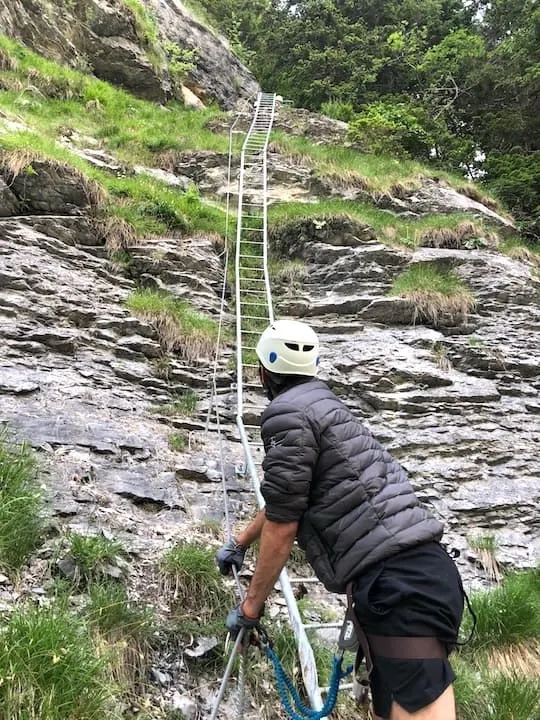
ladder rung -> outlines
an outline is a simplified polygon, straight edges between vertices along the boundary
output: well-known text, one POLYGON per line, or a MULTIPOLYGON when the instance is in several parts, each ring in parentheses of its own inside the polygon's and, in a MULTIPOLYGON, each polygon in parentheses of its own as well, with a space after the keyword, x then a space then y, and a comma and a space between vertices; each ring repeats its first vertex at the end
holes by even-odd
POLYGON ((244 363, 243 362, 243 367, 258 368, 259 366, 258 364, 244 363))
POLYGON ((252 232, 263 232, 266 230, 263 228, 248 228, 242 227, 242 230, 252 232))
POLYGON ((239 289, 242 294, 247 295, 261 295, 261 291, 259 290, 251 290, 243 289, 241 286, 239 289))
POLYGON ((239 305, 244 305, 249 307, 253 306, 257 306, 266 308, 268 307, 266 302, 262 303, 252 302, 248 302, 241 300, 239 305))
POLYGON ((344 623, 333 622, 335 623, 304 623, 303 625, 305 629, 340 629, 344 623))
MULTIPOLYGON (((353 683, 342 683, 338 686, 340 691, 347 690, 351 690, 355 687, 353 683)), ((330 686, 325 686, 327 687, 320 687, 321 694, 322 693, 327 693, 331 690, 330 686)))
POLYGON ((268 322, 267 318, 266 317, 256 316, 246 315, 242 314, 242 319, 257 320, 261 321, 268 322))
POLYGON ((241 330, 242 334, 247 334, 260 335, 260 331, 256 330, 241 330))
POLYGON ((290 577, 289 579, 291 583, 318 583, 321 581, 316 577, 308 577, 304 578, 300 577, 290 577))

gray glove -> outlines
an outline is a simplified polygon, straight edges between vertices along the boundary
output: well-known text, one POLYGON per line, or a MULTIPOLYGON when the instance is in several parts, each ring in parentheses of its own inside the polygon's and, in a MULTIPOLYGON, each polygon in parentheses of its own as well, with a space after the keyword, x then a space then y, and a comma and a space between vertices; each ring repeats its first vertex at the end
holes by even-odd
POLYGON ((234 539, 230 539, 216 554, 216 560, 219 570, 222 575, 227 575, 231 574, 233 565, 239 572, 243 564, 244 558, 247 548, 237 544, 234 539))
MULTIPOLYGON (((241 608, 241 604, 239 604, 228 613, 226 620, 226 625, 232 639, 235 640, 241 629, 245 629, 248 634, 255 628, 259 627, 260 618, 252 618, 245 616, 241 608)), ((264 615, 264 607, 263 609, 260 616, 264 615)))

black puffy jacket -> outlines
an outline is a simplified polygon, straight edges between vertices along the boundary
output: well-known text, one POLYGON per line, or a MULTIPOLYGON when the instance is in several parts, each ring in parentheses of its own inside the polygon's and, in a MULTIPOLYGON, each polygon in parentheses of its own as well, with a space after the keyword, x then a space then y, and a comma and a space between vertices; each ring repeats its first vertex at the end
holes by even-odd
POLYGON ((330 591, 344 592, 348 581, 358 577, 370 565, 423 542, 441 539, 443 526, 421 506, 402 468, 322 381, 314 379, 291 386, 279 394, 265 410, 262 417, 261 432, 266 452, 263 463, 264 479, 261 488, 266 504, 266 518, 279 522, 299 521, 298 541, 318 577, 330 591))

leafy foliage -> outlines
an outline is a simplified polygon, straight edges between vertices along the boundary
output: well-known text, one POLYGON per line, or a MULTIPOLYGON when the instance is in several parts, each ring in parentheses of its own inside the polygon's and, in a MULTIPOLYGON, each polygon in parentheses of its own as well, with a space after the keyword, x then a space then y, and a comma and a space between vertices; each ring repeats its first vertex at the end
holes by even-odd
POLYGON ((363 150, 378 154, 398 156, 403 155, 428 158, 433 144, 433 140, 418 119, 419 111, 404 103, 376 102, 368 105, 351 124, 349 134, 351 140, 361 146, 363 150))
POLYGON ((417 157, 482 178, 525 220, 531 237, 539 239, 538 166, 536 155, 540 150, 540 42, 540 9, 536 0, 422 0, 295 0, 199 0, 217 26, 226 33, 234 32, 241 46, 251 54, 250 62, 262 85, 276 90, 297 105, 314 109, 355 124, 352 134, 356 142, 373 151, 417 157))

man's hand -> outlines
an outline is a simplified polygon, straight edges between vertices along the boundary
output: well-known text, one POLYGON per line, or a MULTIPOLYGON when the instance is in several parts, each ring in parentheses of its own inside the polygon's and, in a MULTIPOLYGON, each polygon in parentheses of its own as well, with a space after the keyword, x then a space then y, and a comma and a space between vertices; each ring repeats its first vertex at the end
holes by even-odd
POLYGON ((235 639, 242 628, 248 633, 259 625, 259 621, 264 611, 260 615, 259 617, 254 618, 245 615, 242 609, 242 604, 239 604, 230 611, 226 619, 226 625, 232 639, 235 639))
POLYGON ((219 570, 222 575, 229 575, 232 571, 232 567, 235 567, 238 572, 241 569, 247 548, 237 544, 234 539, 230 539, 216 554, 216 560, 219 570))

